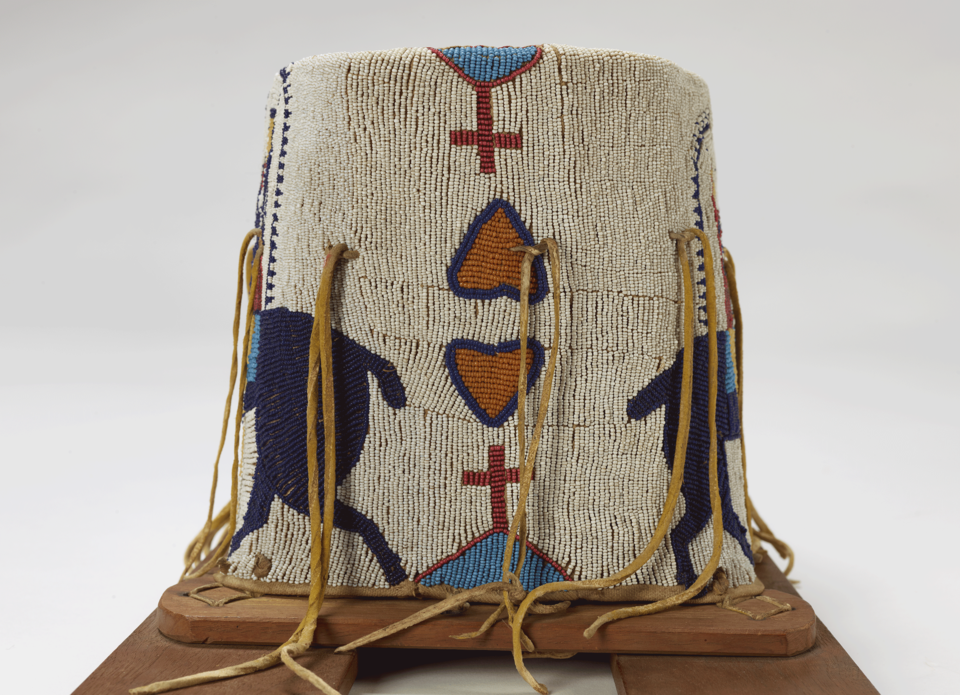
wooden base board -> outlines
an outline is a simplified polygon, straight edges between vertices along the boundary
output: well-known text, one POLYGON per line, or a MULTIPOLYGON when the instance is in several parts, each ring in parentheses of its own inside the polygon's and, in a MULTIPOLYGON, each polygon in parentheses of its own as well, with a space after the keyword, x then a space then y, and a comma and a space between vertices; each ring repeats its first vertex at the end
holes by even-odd
MULTIPOLYGON (((725 657, 721 659, 697 656, 666 656, 611 654, 611 665, 618 695, 648 695, 660 693, 674 695, 768 695, 772 693, 779 695, 879 695, 876 689, 857 666, 825 625, 818 618, 816 642, 810 650, 790 659, 725 657)), ((757 565, 757 574, 767 587, 797 596, 796 590, 772 561, 768 560, 757 565)))
MULTIPOLYGON (((529 615, 523 625, 538 650, 638 654, 725 655, 752 656, 790 656, 804 652, 815 644, 817 619, 811 606, 800 597, 769 589, 764 594, 791 605, 794 610, 759 621, 713 605, 683 606, 658 614, 606 624, 592 639, 585 639, 583 632, 600 614, 633 604, 575 603, 567 612, 551 615, 529 615)), ((157 614, 159 631, 171 639, 187 643, 242 645, 278 645, 285 641, 298 626, 306 610, 306 598, 273 596, 239 600, 222 606, 212 607, 185 594, 211 580, 207 578, 182 582, 168 589, 161 598, 157 614)), ((495 607, 478 603, 455 615, 441 615, 373 643, 373 647, 510 651, 512 643, 509 628, 502 620, 478 639, 455 640, 450 636, 475 631, 495 607)), ((323 605, 314 644, 327 647, 347 644, 423 609, 434 601, 407 599, 327 599, 323 605)), ((770 610, 770 603, 750 599, 738 607, 759 613, 770 610)), ((204 593, 210 599, 224 598, 237 593, 221 587, 204 593)))
MULTIPOLYGON (((826 695, 838 692, 847 695, 878 695, 876 690, 818 618, 816 642, 810 650, 794 658, 728 656, 720 659, 698 656, 611 654, 611 663, 619 695, 650 695, 658 692, 673 695, 702 695, 705 691, 717 695, 826 695)), ((185 644, 164 637, 156 630, 159 610, 151 614, 77 689, 73 695, 127 695, 130 687, 240 663, 262 656, 264 647, 185 644)), ((252 694, 316 695, 316 689, 287 668, 277 667, 247 677, 197 686, 178 691, 185 695, 252 694)), ((337 656, 327 649, 314 649, 299 659, 343 695, 348 695, 360 659, 360 670, 370 676, 369 664, 384 662, 375 649, 337 656)), ((795 596, 797 591, 770 560, 757 565, 757 574, 767 587, 795 596)), ((552 665, 539 662, 537 669, 547 677, 552 665)), ((412 658, 403 665, 422 664, 423 659, 412 658)), ((521 683, 516 692, 524 692, 521 683)))
MULTIPOLYGON (((128 695, 131 688, 237 665, 262 657, 265 652, 261 646, 229 646, 187 645, 167 639, 156 630, 156 614, 152 614, 74 691, 73 695, 128 695)), ((283 665, 237 678, 206 683, 173 691, 178 695, 318 695, 319 690, 283 665)), ((336 654, 330 649, 313 649, 298 657, 297 662, 318 675, 342 695, 348 695, 357 675, 358 653, 336 654)), ((43 687, 42 673, 37 675, 37 690, 43 687)))

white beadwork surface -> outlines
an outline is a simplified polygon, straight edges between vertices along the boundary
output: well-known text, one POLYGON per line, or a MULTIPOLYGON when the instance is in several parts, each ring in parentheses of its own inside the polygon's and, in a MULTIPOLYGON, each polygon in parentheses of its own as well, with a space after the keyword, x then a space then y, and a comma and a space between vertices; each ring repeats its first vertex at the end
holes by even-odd
MULTIPOLYGON (((412 580, 492 528, 490 488, 460 484, 465 471, 486 471, 488 446, 503 445, 507 469, 517 466, 516 414, 498 428, 480 423, 456 389, 444 360, 446 345, 463 338, 492 345, 518 339, 519 304, 513 298, 469 299, 453 293, 447 272, 474 219, 496 198, 514 207, 535 241, 552 236, 560 248, 560 296, 561 351, 528 507, 529 540, 574 579, 601 578, 629 564, 649 540, 662 509, 670 473, 663 451, 664 408, 638 421, 628 419, 625 404, 658 374, 672 365, 679 348, 681 292, 675 244, 667 234, 700 224, 713 242, 719 330, 728 329, 713 200, 714 163, 707 88, 702 80, 659 57, 546 45, 537 65, 490 91, 494 133, 522 133, 522 149, 494 149, 495 173, 481 173, 476 147, 452 146, 450 132, 478 129, 475 89, 428 48, 318 56, 295 63, 277 78, 267 106, 278 110, 269 127, 271 160, 266 177, 263 309, 312 313, 326 246, 344 241, 361 256, 338 267, 333 304, 334 328, 394 365, 406 391, 406 407, 395 409, 383 401, 370 374, 369 433, 358 464, 337 491, 338 498, 375 522, 412 580)), ((262 553, 273 561, 267 581, 308 582, 309 521, 275 497, 266 525, 246 536, 230 557, 230 574, 250 581, 255 554, 262 553)), ((331 586, 390 587, 359 535, 335 530, 331 586)), ((677 565, 667 541, 648 564, 624 584, 676 585, 677 565)), ((238 523, 241 527, 257 455, 252 411, 246 415, 238 523)), ((721 563, 735 587, 755 580, 752 565, 733 538, 726 538, 721 563)), ((552 294, 531 307, 530 333, 549 353, 553 327, 552 294)), ((733 507, 745 526, 743 480, 738 441, 726 442, 733 507)), ((708 526, 689 546, 696 573, 710 557, 713 536, 708 526)), ((528 423, 534 419, 543 380, 539 377, 528 395, 528 423)), ((518 485, 505 486, 508 519, 514 512, 518 485)), ((695 282, 705 277, 693 264, 695 282)))

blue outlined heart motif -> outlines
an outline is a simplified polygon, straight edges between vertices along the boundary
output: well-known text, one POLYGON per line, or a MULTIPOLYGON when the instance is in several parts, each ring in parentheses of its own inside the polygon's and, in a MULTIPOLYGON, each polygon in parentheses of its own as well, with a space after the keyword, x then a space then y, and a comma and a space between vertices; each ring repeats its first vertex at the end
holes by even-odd
MULTIPOLYGON (((490 300, 505 296, 519 302, 519 270, 522 254, 510 251, 513 246, 535 244, 534 239, 511 204, 503 199, 494 199, 472 222, 448 269, 448 283, 455 296, 467 299, 490 300), (493 275, 502 274, 502 280, 494 286, 475 286, 461 276, 467 264, 466 270, 480 267, 493 275), (504 245, 500 248, 487 243, 483 237, 497 236, 496 229, 504 218, 508 222, 516 236, 510 240, 502 239, 504 245), (479 238, 482 244, 477 244, 479 238)), ((531 270, 531 287, 535 288, 530 297, 530 303, 534 304, 544 299, 549 289, 548 280, 543 258, 538 256, 533 262, 531 270)))
MULTIPOLYGON (((519 365, 520 340, 507 341, 494 345, 466 339, 457 339, 448 344, 445 351, 445 362, 452 381, 460 396, 481 423, 489 427, 500 427, 517 409, 517 385, 519 365)), ((528 359, 530 363, 527 379, 528 392, 538 378, 544 363, 544 347, 532 337, 528 342, 528 359)))

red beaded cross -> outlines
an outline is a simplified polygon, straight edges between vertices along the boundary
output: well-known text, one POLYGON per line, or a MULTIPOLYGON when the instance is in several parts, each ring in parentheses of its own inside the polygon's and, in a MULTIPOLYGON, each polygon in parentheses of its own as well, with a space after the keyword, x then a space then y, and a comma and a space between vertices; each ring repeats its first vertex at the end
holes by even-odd
POLYGON ((488 451, 488 469, 484 471, 464 471, 462 481, 464 485, 479 486, 489 486, 491 490, 491 498, 493 522, 492 530, 506 532, 510 531, 507 520, 505 493, 507 483, 519 483, 519 468, 505 469, 504 445, 490 445, 488 451))
POLYGON ((450 132, 450 143, 455 146, 476 146, 480 160, 480 173, 496 173, 494 153, 496 149, 522 149, 522 133, 493 133, 493 118, 491 106, 491 89, 513 79, 535 65, 541 57, 542 51, 538 48, 533 58, 521 68, 500 79, 493 81, 478 81, 468 76, 451 60, 437 49, 429 49, 458 73, 459 76, 473 86, 477 96, 477 130, 455 130, 450 132))
POLYGON ((491 92, 489 87, 477 85, 475 89, 477 97, 477 131, 462 130, 450 132, 450 141, 453 146, 477 146, 480 162, 480 173, 496 173, 494 154, 495 148, 512 149, 522 149, 522 135, 518 133, 493 133, 493 120, 490 102, 491 92))

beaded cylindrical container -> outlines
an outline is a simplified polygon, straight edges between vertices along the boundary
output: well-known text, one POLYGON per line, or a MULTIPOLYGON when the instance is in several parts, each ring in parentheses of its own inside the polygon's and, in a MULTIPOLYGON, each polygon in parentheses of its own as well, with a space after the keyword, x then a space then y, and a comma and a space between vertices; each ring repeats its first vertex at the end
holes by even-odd
MULTIPOLYGON (((236 530, 218 579, 228 586, 262 592, 306 594, 310 584, 310 537, 306 445, 307 369, 315 299, 327 248, 342 242, 360 254, 336 270, 332 303, 337 482, 329 595, 437 596, 498 581, 518 490, 517 394, 521 368, 527 370, 528 410, 537 411, 557 317, 560 331, 557 366, 527 505, 527 549, 519 580, 527 590, 544 583, 605 577, 630 564, 652 537, 667 497, 680 414, 683 341, 683 286, 673 233, 696 227, 710 239, 714 268, 705 268, 703 249, 694 243, 691 252, 695 302, 692 411, 682 493, 668 534, 648 563, 616 587, 579 593, 596 600, 656 600, 688 588, 707 564, 713 548, 709 475, 707 303, 715 303, 718 358, 715 440, 724 534, 721 559, 726 595, 759 594, 747 526, 735 359, 736 332, 723 270, 709 97, 705 82, 664 59, 624 52, 546 45, 520 48, 420 48, 315 56, 281 70, 269 97, 267 143, 257 217, 264 241, 246 383, 236 530), (521 254, 512 250, 550 237, 559 244, 559 284, 555 284, 545 255, 532 261, 528 350, 521 366, 519 315, 521 254), (714 296, 706 296, 706 273, 716 277, 714 296), (553 295, 559 293, 561 311, 554 315, 553 295)), ((716 601, 720 591, 713 581, 697 601, 716 601)))

